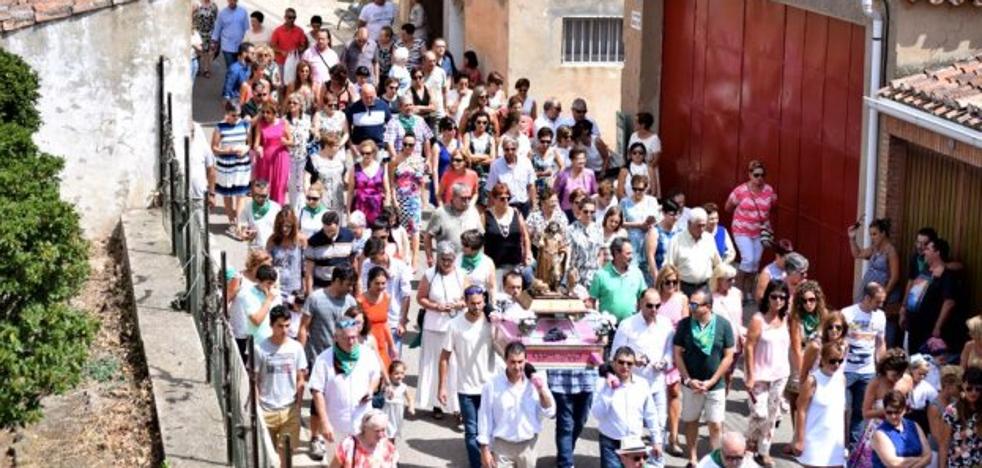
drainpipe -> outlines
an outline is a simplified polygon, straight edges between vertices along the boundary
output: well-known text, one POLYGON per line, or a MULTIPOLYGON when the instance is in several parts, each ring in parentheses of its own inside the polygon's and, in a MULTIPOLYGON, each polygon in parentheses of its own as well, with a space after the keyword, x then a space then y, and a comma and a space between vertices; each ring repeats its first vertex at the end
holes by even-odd
MULTIPOLYGON (((864 208, 862 213, 865 224, 871 223, 875 216, 876 181, 879 137, 878 112, 875 107, 867 104, 867 129, 865 145, 866 149, 864 208)), ((882 16, 872 3, 876 0, 861 0, 864 14, 871 20, 872 32, 870 43, 870 70, 868 86, 868 98, 874 98, 881 85, 883 44, 883 21, 882 16)), ((862 270, 864 274, 868 266, 868 261, 863 261, 862 270)), ((864 230, 866 239, 864 245, 869 244, 868 230, 864 230)))

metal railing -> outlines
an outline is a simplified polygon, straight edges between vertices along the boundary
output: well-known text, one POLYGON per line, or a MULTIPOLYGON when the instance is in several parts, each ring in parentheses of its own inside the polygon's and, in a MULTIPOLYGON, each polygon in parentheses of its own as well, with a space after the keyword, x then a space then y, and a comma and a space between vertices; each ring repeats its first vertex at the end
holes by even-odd
MULTIPOLYGON (((226 440, 227 463, 238 468, 263 468, 280 466, 279 460, 258 406, 254 374, 251 370, 251 352, 241 354, 229 324, 229 301, 225 299, 228 292, 226 256, 224 251, 217 256, 212 253, 208 228, 209 208, 207 191, 199 198, 191 192, 191 137, 183 138, 183 164, 178 158, 174 142, 172 94, 167 91, 165 79, 167 58, 161 56, 157 65, 158 79, 159 133, 157 191, 154 206, 163 212, 164 228, 170 233, 171 251, 180 261, 186 288, 170 305, 176 310, 182 310, 192 315, 205 354, 206 380, 213 386, 224 417, 226 440)), ((251 339, 246 350, 253 350, 251 339)), ((290 461, 286 460, 284 466, 289 466, 290 461)))

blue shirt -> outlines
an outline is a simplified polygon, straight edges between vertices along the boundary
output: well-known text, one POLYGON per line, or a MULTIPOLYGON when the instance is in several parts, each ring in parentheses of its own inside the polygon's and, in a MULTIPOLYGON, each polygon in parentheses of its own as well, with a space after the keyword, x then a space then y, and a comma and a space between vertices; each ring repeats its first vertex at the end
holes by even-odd
MULTIPOLYGON (((898 431, 894 426, 885 421, 881 423, 877 430, 883 432, 890 440, 894 446, 897 456, 903 458, 920 456, 924 453, 919 436, 916 424, 913 420, 902 418, 903 432, 898 431)), ((884 468, 884 464, 874 450, 872 461, 872 466, 876 468, 884 468)))
POLYGON ((213 42, 218 42, 222 51, 236 53, 249 27, 249 15, 245 8, 240 5, 233 9, 228 7, 224 8, 219 12, 211 38, 213 42))
POLYGON ((250 78, 250 67, 241 61, 235 61, 229 68, 226 74, 225 81, 223 87, 223 98, 232 101, 238 102, 240 95, 240 86, 250 78))
POLYGON ((388 103, 377 97, 370 108, 360 100, 348 106, 345 110, 347 121, 351 130, 350 136, 351 140, 356 146, 362 142, 369 139, 373 140, 380 148, 384 148, 384 135, 385 124, 390 120, 391 116, 388 103))

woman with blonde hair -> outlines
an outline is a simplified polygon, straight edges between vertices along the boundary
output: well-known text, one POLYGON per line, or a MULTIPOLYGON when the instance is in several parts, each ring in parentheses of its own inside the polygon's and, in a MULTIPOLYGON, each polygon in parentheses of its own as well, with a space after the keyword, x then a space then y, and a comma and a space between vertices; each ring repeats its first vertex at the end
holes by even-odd
POLYGON ((387 172, 378 158, 379 148, 373 140, 368 139, 359 144, 360 162, 354 165, 354 170, 349 172, 347 184, 349 212, 358 210, 365 214, 367 224, 371 225, 381 212, 387 200, 387 195, 390 191, 387 172))
MULTIPOLYGON (((666 265, 658 273, 654 286, 658 292, 661 306, 658 310, 658 315, 668 317, 674 330, 683 317, 689 317, 688 300, 685 294, 680 292, 680 276, 678 271, 673 265, 666 265)), ((678 431, 681 414, 681 394, 680 375, 677 368, 673 368, 665 374, 665 381, 668 392, 668 412, 669 436, 666 451, 670 454, 678 457, 683 456, 683 451, 678 442, 678 431)))
POLYGON ((947 450, 940 449, 947 446, 946 429, 946 424, 943 418, 946 408, 958 401, 961 394, 961 388, 963 368, 956 365, 946 365, 941 368, 940 375, 940 390, 936 398, 928 405, 927 412, 929 431, 928 441, 937 458, 937 467, 947 467, 947 450))
POLYGON ((298 211, 297 216, 300 232, 304 239, 308 239, 323 228, 322 217, 327 210, 322 200, 324 189, 320 182, 315 182, 308 187, 306 191, 306 202, 302 208, 298 211))
POLYGON ((961 366, 965 369, 972 367, 982 367, 982 316, 974 316, 966 322, 968 334, 971 339, 965 344, 962 351, 960 360, 961 366))
POLYGON ((310 182, 319 184, 322 188, 321 193, 323 197, 320 201, 326 210, 335 211, 340 215, 342 225, 346 225, 347 213, 345 202, 345 195, 349 189, 348 170, 345 163, 342 138, 335 133, 322 130, 320 134, 320 150, 307 158, 306 169, 310 176, 310 182))

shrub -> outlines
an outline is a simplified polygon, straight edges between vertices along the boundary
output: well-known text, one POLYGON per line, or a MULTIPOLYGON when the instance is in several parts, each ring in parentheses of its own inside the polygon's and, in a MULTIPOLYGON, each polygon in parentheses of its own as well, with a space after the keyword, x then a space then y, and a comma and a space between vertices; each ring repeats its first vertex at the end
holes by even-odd
POLYGON ((14 427, 41 418, 41 399, 46 395, 62 393, 78 383, 97 324, 84 313, 69 306, 66 301, 79 291, 88 273, 87 244, 82 235, 78 215, 72 205, 59 198, 59 174, 64 164, 60 158, 39 151, 30 137, 40 124, 39 115, 34 106, 38 98, 37 79, 33 71, 16 56, 0 51, 0 122, 0 179, 0 383, 0 427, 14 427))

